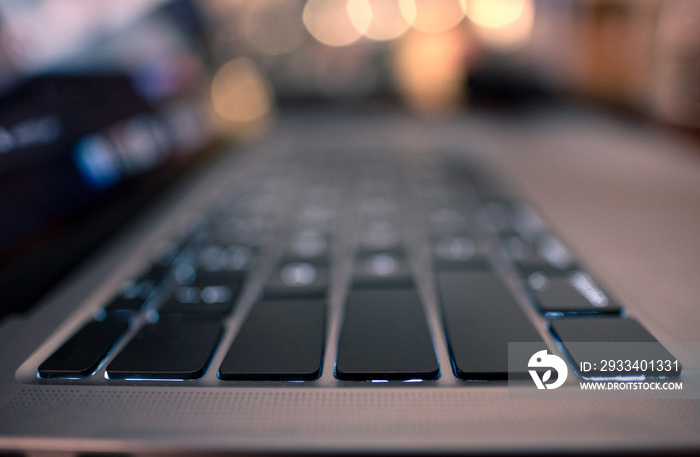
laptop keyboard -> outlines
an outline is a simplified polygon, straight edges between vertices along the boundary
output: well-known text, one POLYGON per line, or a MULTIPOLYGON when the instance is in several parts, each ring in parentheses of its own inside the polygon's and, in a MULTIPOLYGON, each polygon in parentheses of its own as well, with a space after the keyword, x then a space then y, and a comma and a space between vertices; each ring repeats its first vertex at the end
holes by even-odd
POLYGON ((573 367, 582 354, 568 351, 568 342, 657 342, 659 356, 673 358, 638 322, 624 316, 624 308, 600 286, 532 208, 494 188, 473 165, 446 154, 336 150, 291 150, 274 157, 266 166, 242 179, 245 184, 223 194, 185 236, 168 240, 167 249, 127 283, 37 369, 39 379, 48 382, 57 379, 109 382, 196 380, 213 373, 221 383, 240 381, 316 381, 322 377, 342 382, 373 381, 406 381, 432 383, 451 376, 456 382, 501 380, 528 374, 508 372, 508 342, 529 342, 554 351, 561 349, 573 367), (439 341, 446 343, 448 357, 440 356, 439 341))

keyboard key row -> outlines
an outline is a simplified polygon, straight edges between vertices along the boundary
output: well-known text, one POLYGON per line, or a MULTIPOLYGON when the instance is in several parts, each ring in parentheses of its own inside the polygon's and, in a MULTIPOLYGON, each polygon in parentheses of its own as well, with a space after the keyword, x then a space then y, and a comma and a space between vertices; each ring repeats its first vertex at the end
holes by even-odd
MULTIPOLYGON (((430 380, 439 377, 440 369, 433 341, 419 293, 413 288, 352 288, 348 293, 336 357, 336 378, 343 380, 430 380)), ((508 372, 508 342, 536 342, 546 349, 543 339, 496 274, 486 269, 437 272, 437 284, 451 360, 456 376, 466 380, 498 380, 526 376, 525 372, 508 372)), ((311 380, 320 376, 325 345, 326 303, 319 299, 265 299, 255 304, 239 330, 219 369, 218 376, 224 380, 311 380)), ((203 376, 223 334, 223 325, 215 320, 166 320, 143 326, 107 366, 107 376, 116 379, 194 379, 203 376)), ((612 315, 608 317, 578 317, 550 319, 551 332, 562 344, 573 365, 611 354, 596 353, 578 344, 587 342, 614 343, 651 343, 645 351, 619 354, 622 358, 672 359, 671 355, 637 321, 612 315)), ((89 322, 38 368, 42 378, 76 378, 88 376, 95 371, 128 328, 128 323, 114 320, 89 322)), ((677 366, 668 376, 678 375, 681 369, 677 366)))

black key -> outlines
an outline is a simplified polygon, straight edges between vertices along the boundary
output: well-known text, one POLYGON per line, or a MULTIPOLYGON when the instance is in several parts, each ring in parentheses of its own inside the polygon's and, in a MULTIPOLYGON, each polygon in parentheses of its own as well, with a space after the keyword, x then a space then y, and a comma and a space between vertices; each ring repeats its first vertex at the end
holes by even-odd
POLYGON ((414 286, 413 277, 409 266, 402 251, 393 252, 363 253, 357 257, 354 268, 352 285, 356 288, 410 288, 414 286))
POLYGON ((572 363, 583 377, 652 376, 679 376, 681 371, 680 363, 660 342, 635 320, 629 318, 597 316, 599 317, 579 317, 556 319, 551 322, 552 333, 561 341, 572 363), (580 365, 586 362, 590 365, 580 365))
POLYGON ((107 371, 110 377, 115 378, 175 379, 194 379, 202 376, 221 336, 223 330, 221 324, 214 322, 191 321, 189 322, 162 322, 145 326, 128 344, 109 365, 107 371))
MULTIPOLYGON (((437 282, 452 359, 458 377, 470 380, 495 380, 508 378, 508 342, 542 343, 542 349, 546 349, 542 339, 500 279, 492 270, 472 270, 470 271, 446 271, 437 273, 437 282)), ((526 371, 510 373, 510 376, 522 377, 527 375, 526 371)))
POLYGON ((621 308, 613 299, 599 288, 587 274, 580 272, 575 272, 566 276, 549 276, 539 272, 534 272, 527 279, 538 307, 545 313, 619 313, 621 308))
POLYGON ((347 300, 344 321, 339 342, 336 370, 338 378, 349 380, 391 380, 432 379, 439 375, 439 367, 432 341, 419 295, 415 289, 383 289, 351 290, 347 300))
POLYGON ((128 329, 128 324, 124 322, 112 321, 101 322, 97 321, 91 321, 75 334, 45 361, 38 369, 40 376, 47 378, 87 376, 95 370, 119 338, 128 329))
POLYGON ((317 378, 320 374, 325 335, 325 303, 320 300, 280 300, 278 301, 263 301, 255 304, 235 339, 219 370, 219 378, 227 380, 311 380, 317 378))
POLYGON ((265 298, 325 298, 328 287, 328 283, 326 269, 318 265, 306 262, 293 262, 282 265, 273 275, 264 287, 264 294, 265 298))

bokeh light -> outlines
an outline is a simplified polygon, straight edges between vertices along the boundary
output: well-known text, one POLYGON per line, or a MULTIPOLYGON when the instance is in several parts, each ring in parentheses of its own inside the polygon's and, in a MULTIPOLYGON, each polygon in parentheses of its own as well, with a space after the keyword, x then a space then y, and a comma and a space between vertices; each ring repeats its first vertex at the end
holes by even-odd
POLYGON ((397 38, 409 29, 409 25, 406 21, 401 13, 399 0, 348 0, 348 9, 352 22, 360 30, 364 28, 363 36, 378 41, 385 41, 397 38), (369 13, 369 24, 367 24, 367 17, 369 13))
POLYGON ((400 9, 403 16, 410 25, 417 30, 427 33, 438 33, 446 31, 454 27, 464 19, 465 9, 465 0, 400 0, 400 9))
POLYGON ((467 6, 467 15, 470 21, 475 25, 476 32, 482 40, 491 46, 503 49, 513 49, 527 43, 531 36, 533 27, 535 10, 533 0, 470 0, 467 6))
POLYGON ((303 21, 308 31, 315 39, 324 44, 337 47, 349 45, 360 39, 371 21, 371 11, 361 11, 365 7, 360 3, 350 3, 346 0, 308 0, 303 11, 303 21), (351 8, 355 22, 351 20, 351 8))
POLYGON ((217 114, 229 121, 236 123, 249 123, 261 119, 270 113, 272 105, 272 95, 271 90, 264 76, 260 73, 252 60, 243 56, 229 61, 222 66, 215 74, 211 84, 211 95, 213 107, 217 114))
POLYGON ((399 91, 409 107, 417 111, 427 113, 444 113, 457 109, 464 100, 463 78, 473 45, 471 38, 464 28, 455 27, 447 31, 439 33, 425 33, 414 30, 407 34, 397 43, 394 56, 394 73, 399 91))
POLYGON ((365 34, 373 19, 373 10, 368 0, 347 0, 346 6, 349 19, 353 25, 360 34, 365 34))

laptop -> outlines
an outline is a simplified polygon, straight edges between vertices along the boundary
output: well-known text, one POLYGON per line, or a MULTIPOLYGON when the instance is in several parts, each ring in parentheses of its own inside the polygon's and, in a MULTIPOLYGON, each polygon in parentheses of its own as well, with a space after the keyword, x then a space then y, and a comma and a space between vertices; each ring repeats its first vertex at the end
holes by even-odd
MULTIPOLYGON (((3 455, 348 454, 696 454, 700 448, 700 344, 698 340, 700 163, 697 140, 690 134, 522 88, 489 86, 497 102, 481 108, 451 104, 438 93, 404 95, 389 85, 376 53, 394 45, 365 42, 335 54, 319 34, 298 41, 302 65, 280 50, 295 40, 256 40, 255 20, 272 17, 309 19, 312 2, 281 2, 271 9, 212 2, 122 2, 107 14, 84 6, 88 27, 61 33, 18 56, 8 55, 15 72, 3 74, 0 126, 2 206, 2 317, 0 330, 0 450, 3 455), (229 8, 247 20, 233 23, 268 54, 251 57, 224 22, 229 8), (294 80, 289 72, 318 68, 329 78, 294 80), (359 74, 358 61, 372 68, 359 74)), ((52 2, 8 2, 0 7, 7 20, 6 30, 50 31, 52 2)))

